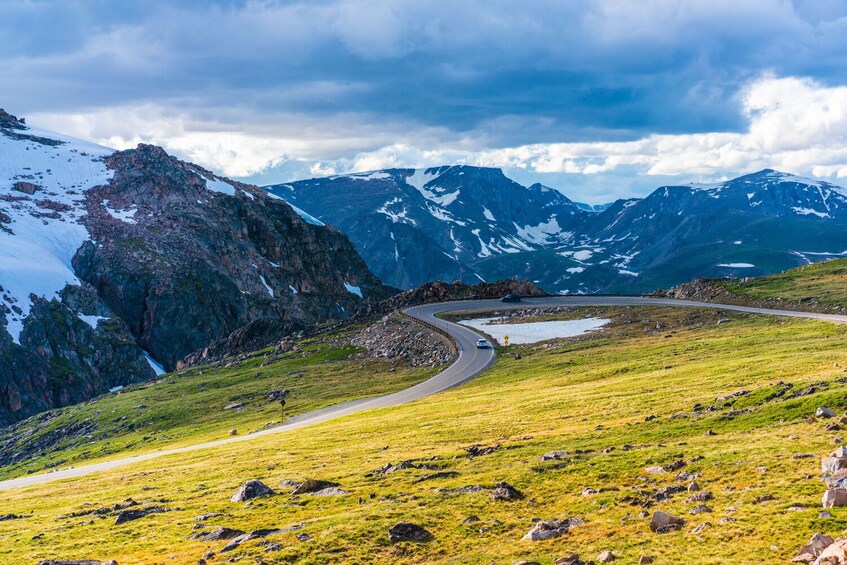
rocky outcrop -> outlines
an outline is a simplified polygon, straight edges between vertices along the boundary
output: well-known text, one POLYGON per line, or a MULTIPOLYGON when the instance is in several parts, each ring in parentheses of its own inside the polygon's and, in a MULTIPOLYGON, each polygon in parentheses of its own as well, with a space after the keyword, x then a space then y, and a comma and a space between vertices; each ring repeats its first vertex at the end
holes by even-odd
POLYGON ((411 366, 435 366, 448 363, 456 356, 454 346, 447 338, 397 314, 391 314, 374 324, 363 329, 352 339, 352 343, 367 350, 371 356, 409 364, 411 366))
POLYGON ((255 187, 222 178, 147 144, 121 153, 71 138, 31 133, 24 121, 0 110, 0 151, 16 173, 0 178, 0 264, 20 264, 20 250, 32 251, 32 265, 0 272, 0 426, 12 424, 44 410, 81 402, 120 386, 153 378, 157 370, 146 354, 170 371, 186 356, 200 350, 199 361, 240 348, 253 349, 312 324, 343 321, 395 292, 376 280, 345 236, 329 226, 308 222, 283 201, 255 187))
POLYGON ((127 322, 139 343, 169 370, 188 354, 257 320, 268 319, 309 323, 347 318, 368 301, 375 302, 391 293, 370 273, 345 236, 330 227, 309 224, 283 202, 254 187, 220 179, 204 169, 175 159, 156 146, 140 145, 137 149, 118 152, 106 159, 115 174, 109 185, 92 190, 86 198, 92 242, 86 243, 73 260, 78 277, 90 283, 116 314, 127 322), (132 223, 116 218, 102 204, 107 201, 111 210, 135 210, 132 223))

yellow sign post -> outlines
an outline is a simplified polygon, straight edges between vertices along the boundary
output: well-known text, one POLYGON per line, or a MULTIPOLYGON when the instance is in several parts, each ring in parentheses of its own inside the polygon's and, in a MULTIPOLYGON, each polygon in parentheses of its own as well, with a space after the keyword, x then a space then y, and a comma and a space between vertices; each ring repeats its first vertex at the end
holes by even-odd
POLYGON ((504 345, 507 346, 509 345, 509 336, 504 336, 504 345))

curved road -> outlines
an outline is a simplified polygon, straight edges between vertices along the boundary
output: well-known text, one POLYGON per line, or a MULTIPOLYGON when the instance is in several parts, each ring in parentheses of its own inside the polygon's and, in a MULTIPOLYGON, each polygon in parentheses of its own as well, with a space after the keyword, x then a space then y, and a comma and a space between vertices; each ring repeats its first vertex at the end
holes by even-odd
POLYGON ((302 428, 366 410, 401 405, 459 385, 477 376, 494 362, 496 353, 491 349, 476 349, 476 341, 481 335, 466 327, 439 319, 436 315, 448 312, 557 306, 649 306, 698 307, 761 314, 823 320, 839 323, 847 323, 847 316, 748 307, 672 299, 624 296, 558 296, 554 297, 526 298, 523 302, 505 304, 498 300, 481 300, 438 303, 413 307, 403 311, 409 316, 446 332, 456 343, 459 354, 457 360, 445 370, 429 379, 402 391, 378 397, 342 403, 293 417, 280 426, 243 436, 237 436, 196 445, 165 450, 41 474, 35 474, 0 482, 0 491, 86 475, 160 457, 216 447, 249 440, 258 437, 302 428))

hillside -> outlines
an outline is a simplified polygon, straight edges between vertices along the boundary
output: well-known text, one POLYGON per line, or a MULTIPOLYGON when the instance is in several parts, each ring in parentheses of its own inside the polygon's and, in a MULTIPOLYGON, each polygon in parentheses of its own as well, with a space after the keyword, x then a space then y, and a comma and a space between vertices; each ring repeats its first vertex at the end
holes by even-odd
POLYGON ((553 293, 646 293, 701 277, 760 276, 839 256, 847 239, 847 191, 839 186, 768 169, 720 183, 661 186, 643 199, 620 200, 607 206, 585 207, 570 200, 559 191, 539 184, 525 187, 507 178, 500 170, 467 166, 448 166, 425 169, 394 169, 305 180, 265 188, 348 234, 368 265, 386 282, 405 289, 432 279, 489 280, 517 276, 535 281, 553 293))
POLYGON ((9 424, 49 408, 81 402, 113 388, 150 379, 165 370, 173 370, 182 358, 249 323, 269 318, 304 324, 345 319, 359 309, 392 294, 373 276, 343 233, 305 219, 284 202, 253 186, 235 182, 169 156, 161 148, 146 145, 120 152, 35 128, 0 110, 0 354, 4 366, 0 381, 0 424, 9 424))
POLYGON ((671 297, 767 307, 776 307, 810 311, 841 313, 847 311, 847 259, 836 259, 798 267, 778 274, 755 278, 743 279, 701 279, 680 285, 662 293, 671 297))
POLYGON ((823 486, 817 478, 819 463, 840 431, 810 417, 820 405, 844 411, 846 327, 827 323, 684 309, 646 308, 592 308, 545 314, 545 319, 599 316, 613 320, 605 330, 586 337, 508 348, 488 373, 466 385, 408 405, 345 418, 310 428, 211 450, 178 455, 88 477, 5 492, 0 511, 17 516, 0 522, 0 536, 20 541, 0 546, 2 560, 29 562, 49 557, 115 559, 122 563, 158 563, 164 554, 179 562, 261 559, 264 563, 303 562, 483 563, 531 560, 548 565, 574 551, 586 561, 609 549, 623 562, 635 563, 644 554, 659 562, 736 563, 787 562, 816 530, 834 534, 846 527, 838 507, 831 518, 818 517, 823 486), (544 541, 522 540, 537 520, 568 519, 575 525, 565 536, 544 541), (423 543, 389 541, 388 529, 401 520, 421 525, 433 536, 423 543), (309 477, 340 484, 333 496, 291 495, 292 488, 309 477), (258 478, 276 493, 244 503, 230 502, 240 484, 258 478), (664 534, 651 532, 647 524, 656 509, 685 518, 684 528, 664 534), (230 540, 206 541, 199 539, 221 526, 257 534, 224 552, 230 540), (115 517, 130 498, 141 518, 115 525, 115 517), (519 492, 507 501, 489 495, 503 481, 519 492))

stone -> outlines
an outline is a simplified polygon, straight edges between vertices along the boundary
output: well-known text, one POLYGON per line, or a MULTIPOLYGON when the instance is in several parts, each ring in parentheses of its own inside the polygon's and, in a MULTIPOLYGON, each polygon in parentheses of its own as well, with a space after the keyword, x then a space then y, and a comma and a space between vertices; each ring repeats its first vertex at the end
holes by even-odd
POLYGON ((646 473, 653 474, 661 474, 666 472, 665 468, 661 466, 650 466, 645 469, 646 473))
POLYGON ((390 543, 395 543, 403 541, 422 542, 430 541, 434 536, 422 526, 409 522, 402 521, 397 523, 388 530, 390 543))
POLYGON ((521 560, 513 562, 513 565, 542 565, 538 562, 536 561, 532 561, 521 560))
POLYGON ((820 554, 814 562, 815 565, 843 565, 847 564, 847 537, 842 537, 835 540, 824 549, 822 550, 820 554))
POLYGON ((322 480, 311 479, 309 478, 295 488, 292 494, 296 495, 309 493, 318 491, 333 487, 340 487, 338 483, 322 480))
POLYGON ((231 502, 243 502, 258 497, 274 495, 274 491, 257 479, 255 479, 246 481, 230 499, 231 502))
POLYGON ((792 560, 792 562, 802 562, 811 563, 828 547, 834 542, 834 539, 820 533, 815 533, 810 539, 808 543, 804 546, 792 560))
POLYGON ((118 565, 116 561, 112 560, 108 561, 104 561, 92 559, 70 560, 64 560, 62 559, 56 560, 49 559, 47 560, 38 561, 38 565, 118 565))
POLYGON ((690 492, 696 492, 700 490, 700 488, 699 484, 695 481, 695 482, 690 483, 686 489, 690 492))
POLYGON ((551 451, 544 454, 540 456, 540 460, 542 461, 559 460, 563 460, 568 458, 569 454, 567 451, 551 451))
POLYGON ((818 518, 821 519, 828 519, 832 517, 832 516, 831 512, 827 511, 822 511, 818 513, 818 518))
POLYGON ((597 561, 601 563, 606 563, 614 561, 615 557, 611 551, 606 550, 598 554, 597 561))
POLYGON ((835 412, 827 408, 823 407, 818 407, 815 413, 815 417, 820 418, 831 418, 836 416, 835 412))
POLYGON ((224 527, 219 527, 200 538, 203 541, 213 541, 228 540, 243 535, 245 532, 241 530, 224 527))
POLYGON ((499 500, 505 500, 509 501, 522 499, 525 496, 519 491, 510 485, 504 482, 499 482, 489 494, 489 498, 494 501, 499 500))
POLYGON ((228 432, 230 436, 234 436, 238 435, 238 433, 237 429, 232 429, 228 432))
POLYGON ((705 502, 713 499, 713 494, 709 491, 700 491, 690 495, 685 500, 686 503, 699 502, 705 502))
POLYGON ((826 490, 822 498, 822 508, 829 508, 847 506, 847 488, 832 488, 826 490))
POLYGON ((696 535, 702 533, 706 528, 711 527, 711 523, 709 522, 705 522, 698 525, 694 528, 691 531, 691 533, 696 535))
POLYGON ((233 538, 221 549, 221 553, 231 551, 235 549, 245 542, 254 539, 262 538, 272 534, 280 533, 283 530, 275 529, 259 529, 238 536, 233 538))
POLYGON ((576 517, 571 517, 564 520, 541 520, 535 523, 531 529, 523 536, 522 540, 537 541, 558 537, 565 534, 572 528, 579 525, 584 524, 584 519, 576 517))
POLYGON ((582 496, 590 496, 594 494, 597 494, 599 492, 595 489, 590 487, 585 487, 582 492, 582 496))
POLYGON ((563 557, 559 558, 554 561, 554 565, 584 565, 584 562, 580 560, 579 556, 575 553, 571 553, 563 557))
POLYGON ((683 527, 685 523, 685 520, 662 511, 655 511, 651 519, 650 526, 651 531, 658 533, 665 533, 683 527))
POLYGON ((42 189, 42 187, 36 184, 24 181, 19 181, 14 183, 13 188, 15 190, 29 195, 33 195, 37 191, 42 189))
POLYGON ((139 509, 123 510, 117 514, 114 524, 118 525, 139 519, 151 514, 161 513, 169 511, 169 509, 158 506, 153 506, 145 508, 139 509))
POLYGON ((641 555, 638 561, 638 565, 649 565, 653 563, 654 563, 654 559, 652 556, 646 555, 641 555))
POLYGON ((708 513, 712 511, 708 506, 704 505, 701 504, 693 508, 689 513, 693 515, 695 515, 703 513, 708 513))
POLYGON ((710 429, 705 432, 704 431, 704 436, 714 436, 718 435, 712 430, 710 429))
POLYGON ((338 487, 328 487, 311 493, 312 496, 341 496, 350 494, 350 492, 342 489, 338 487))

